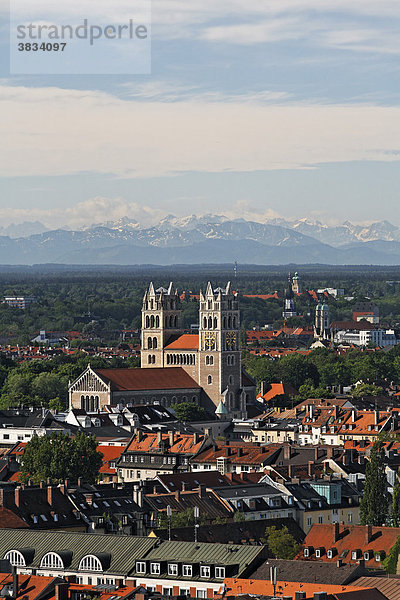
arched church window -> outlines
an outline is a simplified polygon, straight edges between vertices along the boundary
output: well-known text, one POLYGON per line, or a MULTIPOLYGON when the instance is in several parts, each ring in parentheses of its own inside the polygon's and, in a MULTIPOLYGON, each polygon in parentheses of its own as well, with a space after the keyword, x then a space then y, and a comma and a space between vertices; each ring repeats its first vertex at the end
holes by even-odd
POLYGON ((209 385, 212 384, 212 376, 210 375, 208 375, 207 380, 207 382, 209 385))
POLYGON ((233 385, 234 381, 234 378, 231 374, 229 377, 229 385, 233 385))
POLYGON ((208 329, 212 329, 212 317, 209 317, 208 322, 208 329))
POLYGON ((233 317, 233 328, 236 329, 237 325, 236 317, 233 317))
POLYGON ((228 329, 231 329, 232 325, 232 320, 230 315, 228 318, 228 329))
POLYGON ((178 318, 176 315, 174 318, 174 327, 177 328, 178 322, 178 318))
POLYGON ((157 349, 157 339, 155 336, 153 339, 153 349, 157 349))
POLYGON ((214 319, 214 329, 217 329, 218 323, 216 316, 214 319))
POLYGON ((223 328, 226 329, 227 323, 226 317, 224 315, 223 320, 223 328))
POLYGON ((159 316, 157 314, 156 318, 155 323, 156 328, 159 328, 160 322, 159 316))
POLYGON ((148 337, 148 349, 152 349, 152 338, 150 337, 148 337))
POLYGON ((172 314, 170 317, 170 328, 173 328, 174 324, 174 320, 172 314))
POLYGON ((150 320, 148 315, 147 315, 145 320, 145 324, 146 328, 149 328, 150 326, 150 320))
POLYGON ((204 317, 203 322, 203 328, 206 329, 207 329, 207 319, 208 318, 204 317))
POLYGON ((152 356, 150 355, 148 355, 148 364, 152 364, 152 356))
POLYGON ((153 314, 150 319, 150 327, 153 328, 154 328, 155 324, 155 318, 153 314))

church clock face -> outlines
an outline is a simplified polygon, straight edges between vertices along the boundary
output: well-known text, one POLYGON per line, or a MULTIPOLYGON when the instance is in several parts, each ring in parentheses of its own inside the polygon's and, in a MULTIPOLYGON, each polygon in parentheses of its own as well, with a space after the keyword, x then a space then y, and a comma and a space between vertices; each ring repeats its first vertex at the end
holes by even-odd
POLYGON ((226 335, 226 345, 228 349, 232 349, 236 347, 236 333, 232 332, 228 332, 226 335))
POLYGON ((205 348, 208 350, 214 350, 216 346, 216 336, 214 332, 210 332, 206 334, 205 339, 205 348))

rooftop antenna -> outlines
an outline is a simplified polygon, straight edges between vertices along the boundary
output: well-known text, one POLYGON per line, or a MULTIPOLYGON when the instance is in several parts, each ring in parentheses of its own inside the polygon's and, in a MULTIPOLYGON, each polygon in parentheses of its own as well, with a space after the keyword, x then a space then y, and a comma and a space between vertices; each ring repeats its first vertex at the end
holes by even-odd
POLYGON ((169 506, 168 504, 166 513, 167 511, 168 527, 168 540, 171 541, 171 519, 172 513, 170 504, 169 506))
POLYGON ((234 276, 236 279, 237 275, 237 261, 235 261, 234 266, 234 276))
POLYGON ((198 521, 200 515, 198 506, 195 506, 194 509, 194 522, 195 520, 194 529, 194 541, 197 542, 198 540, 198 530, 199 526, 198 521))

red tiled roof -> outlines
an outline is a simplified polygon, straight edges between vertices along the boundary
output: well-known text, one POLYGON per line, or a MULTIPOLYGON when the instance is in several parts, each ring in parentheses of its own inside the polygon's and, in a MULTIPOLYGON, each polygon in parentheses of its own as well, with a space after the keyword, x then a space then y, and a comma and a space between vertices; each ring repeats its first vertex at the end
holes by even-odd
MULTIPOLYGON (((48 586, 54 581, 54 577, 50 577, 18 574, 18 591, 17 598, 27 598, 27 600, 33 600, 38 597, 41 596, 48 586)), ((12 574, 0 573, 0 589, 5 585, 12 584, 13 580, 12 574)))
POLYGON ((198 334, 182 334, 175 340, 166 346, 165 345, 165 349, 171 350, 175 349, 190 350, 199 350, 199 338, 198 334))
MULTIPOLYGON (((198 442, 194 444, 194 434, 181 434, 179 433, 174 435, 174 443, 168 448, 168 452, 172 453, 187 454, 196 454, 200 450, 204 440, 204 436, 198 436, 198 442)), ((134 436, 126 448, 126 452, 154 452, 157 448, 157 433, 144 433, 139 442, 137 435, 134 436)), ((162 440, 169 443, 169 434, 162 434, 162 440)))
MULTIPOLYGON (((308 598, 312 598, 315 593, 324 591, 328 594, 343 594, 347 592, 363 591, 371 588, 363 587, 357 587, 345 585, 336 585, 320 583, 289 582, 285 581, 277 581, 276 586, 277 595, 288 596, 294 598, 297 591, 301 591, 306 592, 308 598)), ((229 578, 225 578, 224 582, 225 586, 225 597, 239 597, 243 594, 258 596, 273 596, 274 588, 269 580, 241 579, 229 578)))
POLYGON ((250 464, 259 465, 265 461, 267 457, 279 448, 279 444, 271 444, 262 447, 248 443, 239 443, 233 442, 228 445, 222 444, 217 444, 215 450, 213 446, 203 451, 196 457, 195 462, 206 463, 212 463, 216 462, 218 458, 226 457, 228 462, 238 464, 250 464))
POLYGON ((110 369, 93 369, 104 381, 111 383, 112 389, 120 391, 139 390, 187 389, 199 389, 200 386, 190 377, 182 367, 159 368, 155 367, 154 368, 110 369))
POLYGON ((4 507, 0 507, 0 522, 2 528, 7 528, 14 529, 12 528, 20 529, 29 527, 25 521, 24 521, 10 510, 4 507))
POLYGON ((103 453, 102 464, 100 469, 100 473, 109 474, 116 474, 116 468, 109 465, 110 461, 117 460, 125 449, 126 446, 122 445, 117 445, 113 446, 107 445, 97 445, 97 451, 103 453))
POLYGON ((243 294, 243 297, 248 298, 256 298, 264 300, 275 299, 279 299, 278 293, 276 292, 273 294, 243 294))
POLYGON ((334 540, 335 524, 314 524, 303 542, 303 548, 295 559, 300 560, 304 560, 304 548, 308 547, 317 548, 323 548, 324 550, 320 559, 315 559, 315 553, 312 553, 308 560, 321 560, 325 562, 336 562, 340 557, 343 563, 351 563, 355 564, 361 559, 365 559, 365 567, 380 568, 380 562, 375 561, 375 554, 383 551, 388 555, 390 549, 396 542, 400 534, 400 528, 386 527, 373 527, 357 525, 339 525, 338 534, 338 538, 336 542, 334 540), (326 550, 336 548, 336 552, 332 558, 327 558, 326 550), (371 550, 371 558, 366 560, 363 553, 371 550), (357 559, 352 558, 352 551, 358 551, 358 555, 357 559))
POLYGON ((256 397, 262 399, 267 402, 276 397, 281 395, 294 396, 298 395, 298 391, 292 386, 288 384, 282 382, 280 383, 271 383, 271 389, 262 396, 260 394, 256 397))

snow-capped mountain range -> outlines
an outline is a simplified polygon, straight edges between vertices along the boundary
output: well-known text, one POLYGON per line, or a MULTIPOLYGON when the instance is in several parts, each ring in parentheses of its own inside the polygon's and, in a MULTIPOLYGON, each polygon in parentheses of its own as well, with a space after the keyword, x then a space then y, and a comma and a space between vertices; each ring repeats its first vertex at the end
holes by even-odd
POLYGON ((32 264, 49 263, 72 264, 161 264, 231 263, 236 260, 241 263, 256 264, 320 263, 325 264, 400 264, 400 228, 384 220, 368 225, 355 225, 347 221, 340 225, 327 225, 318 221, 274 219, 263 223, 241 219, 230 219, 224 215, 208 215, 180 217, 169 215, 152 227, 144 227, 136 221, 125 218, 112 222, 88 226, 74 231, 67 229, 48 230, 42 223, 27 223, 0 228, 1 264, 32 264))

